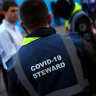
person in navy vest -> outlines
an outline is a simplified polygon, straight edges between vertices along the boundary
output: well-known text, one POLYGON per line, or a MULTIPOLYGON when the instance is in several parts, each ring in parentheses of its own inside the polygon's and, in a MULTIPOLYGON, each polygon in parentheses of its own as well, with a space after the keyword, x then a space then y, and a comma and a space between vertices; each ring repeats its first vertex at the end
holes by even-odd
POLYGON ((20 9, 21 27, 26 31, 27 35, 24 39, 23 41, 23 45, 17 53, 7 62, 8 68, 8 82, 9 96, 91 96, 96 93, 96 74, 95 76, 96 70, 96 52, 87 42, 83 42, 79 36, 78 33, 72 32, 74 33, 56 34, 56 30, 51 27, 50 26, 52 18, 53 17, 49 14, 48 9, 44 1, 42 0, 26 0, 21 4, 20 9))
POLYGON ((63 18, 66 19, 65 26, 65 32, 78 32, 81 37, 82 37, 93 45, 95 48, 96 50, 96 37, 93 35, 96 35, 95 31, 94 33, 95 30, 96 32, 96 30, 93 26, 91 18, 84 12, 82 10, 82 6, 77 3, 71 3, 70 1, 66 0, 58 0, 55 5, 54 9, 54 13, 63 18), (94 29, 94 31, 92 30, 94 29))

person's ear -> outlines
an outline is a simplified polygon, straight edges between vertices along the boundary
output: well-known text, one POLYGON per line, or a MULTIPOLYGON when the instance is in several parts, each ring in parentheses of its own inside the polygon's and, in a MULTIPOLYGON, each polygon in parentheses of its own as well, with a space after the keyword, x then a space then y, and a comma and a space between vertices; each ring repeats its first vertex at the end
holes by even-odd
POLYGON ((27 30, 26 26, 22 23, 20 23, 20 25, 25 32, 27 32, 27 30))
POLYGON ((51 24, 52 20, 52 15, 50 13, 48 17, 50 17, 48 19, 48 23, 51 24))

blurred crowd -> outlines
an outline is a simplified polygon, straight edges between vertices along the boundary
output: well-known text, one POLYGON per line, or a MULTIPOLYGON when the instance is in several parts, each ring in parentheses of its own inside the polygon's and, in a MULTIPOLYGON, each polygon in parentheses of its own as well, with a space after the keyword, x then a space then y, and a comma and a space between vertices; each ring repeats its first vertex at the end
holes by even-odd
MULTIPOLYGON (((23 37, 22 33, 16 24, 16 20, 17 21, 19 16, 18 15, 18 9, 19 7, 17 3, 9 0, 5 0, 5 1, 2 5, 0 9, 0 96, 8 96, 8 88, 11 88, 11 82, 10 77, 8 80, 8 76, 7 71, 9 71, 13 66, 9 64, 11 58, 16 54, 21 47, 25 45, 22 44, 24 43, 23 41, 24 35, 23 37), (8 66, 10 67, 8 68, 7 66, 8 66), (9 82, 9 87, 8 85, 9 82), (8 64, 10 65, 6 65, 8 64)), ((78 32, 81 37, 85 40, 88 41, 89 44, 93 46, 92 47, 96 52, 96 0, 81 0, 82 6, 80 4, 76 3, 75 3, 71 0, 67 0, 66 1, 66 2, 63 0, 57 0, 57 2, 54 2, 54 0, 52 0, 51 6, 53 11, 54 17, 57 21, 55 22, 59 22, 58 19, 60 17, 66 20, 65 24, 64 25, 64 29, 66 33, 77 32, 78 32), (69 3, 68 1, 69 1, 71 2, 69 3), (75 17, 76 19, 76 20, 74 19, 75 17), (68 3, 66 3, 67 1, 68 3), (79 12, 81 13, 78 13, 79 12)), ((31 34, 30 33, 26 27, 27 26, 23 20, 22 21, 20 24, 24 30, 27 34, 31 34)), ((51 18, 51 14, 50 16, 47 18, 51 18)), ((96 94, 94 90, 95 95, 93 96, 96 96, 96 94)), ((28 28, 30 29, 30 24, 28 28)), ((23 13, 22 11, 21 18, 23 13)), ((42 16, 39 14, 38 14, 38 15, 42 16)), ((31 20, 27 21, 30 22, 30 21, 31 20)), ((51 20, 48 21, 51 22, 51 20)), ((36 29, 38 27, 37 25, 36 29)), ((53 32, 54 34, 56 33, 54 32, 53 32)), ((35 22, 34 25, 35 27, 35 22)), ((92 52, 94 53, 93 50, 92 52)), ((94 61, 93 58, 92 60, 94 61)), ((11 93, 10 89, 9 90, 11 93)), ((42 95, 37 95, 40 96, 42 95)), ((82 96, 84 96, 86 95, 83 95, 82 96)), ((34 35, 33 37, 35 37, 34 35)), ((96 56, 95 54, 94 56, 96 56)), ((21 96, 23 96, 22 94, 21 96)), ((34 94, 33 96, 35 96, 34 94)), ((52 96, 51 94, 50 96, 52 96)), ((88 95, 90 96, 92 95, 88 95)), ((26 1, 27 3, 27 0, 26 1)), ((33 29, 34 31, 34 28, 33 29)), ((31 43, 31 40, 30 41, 31 43)), ((79 96, 81 95, 78 95, 79 96)), ((89 96, 87 95, 86 96, 89 96)))

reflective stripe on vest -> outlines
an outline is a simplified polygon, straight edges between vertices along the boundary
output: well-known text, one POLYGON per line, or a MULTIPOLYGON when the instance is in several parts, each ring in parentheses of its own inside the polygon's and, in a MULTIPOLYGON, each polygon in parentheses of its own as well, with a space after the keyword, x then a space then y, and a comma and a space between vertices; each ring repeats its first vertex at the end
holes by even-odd
POLYGON ((25 37, 23 40, 23 46, 26 45, 31 42, 41 38, 42 37, 25 37))
POLYGON ((13 56, 13 60, 15 61, 13 66, 14 66, 15 71, 21 83, 28 92, 30 95, 31 96, 38 96, 35 90, 30 83, 27 78, 23 70, 18 57, 18 53, 13 56))
POLYGON ((66 19, 65 26, 65 32, 67 32, 67 28, 70 20, 71 18, 74 14, 75 13, 78 11, 82 10, 82 7, 77 3, 75 3, 75 7, 71 14, 70 18, 67 20, 66 19))
POLYGON ((72 41, 68 34, 64 35, 61 35, 62 38, 65 46, 66 46, 67 51, 69 55, 71 61, 73 65, 74 71, 76 75, 77 81, 78 79, 78 84, 71 87, 66 88, 58 90, 47 95, 45 96, 70 96, 80 93, 85 87, 89 85, 89 83, 87 79, 84 80, 83 75, 82 67, 79 59, 77 55, 76 49, 75 46, 72 41))
POLYGON ((81 11, 80 11, 76 13, 73 18, 71 22, 72 22, 71 25, 72 26, 71 29, 72 27, 71 32, 75 32, 75 21, 78 16, 82 14, 86 15, 88 18, 89 18, 85 12, 81 11))
MULTIPOLYGON (((81 92, 87 85, 89 85, 88 81, 86 78, 84 81, 83 75, 82 66, 81 66, 79 58, 78 58, 76 49, 73 43, 73 42, 68 34, 63 34, 65 35, 61 35, 62 40, 63 38, 64 45, 65 45, 69 55, 71 61, 73 66, 76 77, 78 81, 78 84, 75 85, 70 87, 58 90, 53 92, 46 95, 44 96, 69 96, 74 95, 81 92)), ((32 86, 28 80, 23 70, 18 57, 18 54, 16 54, 13 58, 14 62, 15 60, 14 64, 14 68, 19 80, 20 80, 21 83, 28 92, 30 95, 31 96, 38 96, 38 93, 36 91, 32 86)))

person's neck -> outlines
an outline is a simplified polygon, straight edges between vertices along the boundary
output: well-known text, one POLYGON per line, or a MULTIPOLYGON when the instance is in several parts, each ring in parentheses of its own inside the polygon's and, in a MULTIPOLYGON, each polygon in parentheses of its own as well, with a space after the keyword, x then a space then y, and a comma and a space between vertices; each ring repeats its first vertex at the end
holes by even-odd
POLYGON ((15 21, 12 21, 6 18, 5 19, 5 20, 12 24, 15 24, 15 21))

